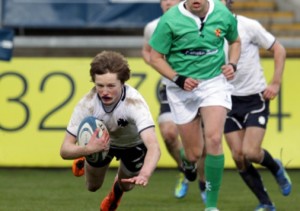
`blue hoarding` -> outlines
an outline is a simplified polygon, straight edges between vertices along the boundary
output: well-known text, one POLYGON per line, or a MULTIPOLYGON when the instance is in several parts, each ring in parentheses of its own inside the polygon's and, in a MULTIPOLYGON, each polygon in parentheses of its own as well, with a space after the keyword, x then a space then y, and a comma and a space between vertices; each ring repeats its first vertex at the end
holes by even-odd
POLYGON ((2 0, 2 26, 16 28, 20 27, 41 28, 139 28, 144 26, 148 22, 154 19, 162 14, 161 9, 159 4, 159 0, 79 0, 2 0))

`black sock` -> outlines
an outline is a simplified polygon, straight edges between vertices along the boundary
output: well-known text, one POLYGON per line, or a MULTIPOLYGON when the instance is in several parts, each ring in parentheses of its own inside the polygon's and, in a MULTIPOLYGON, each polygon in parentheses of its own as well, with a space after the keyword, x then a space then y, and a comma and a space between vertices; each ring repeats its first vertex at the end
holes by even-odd
POLYGON ((179 166, 178 168, 179 172, 184 173, 184 171, 182 167, 183 166, 179 166))
POLYGON ((262 163, 261 161, 261 165, 269 169, 274 176, 276 176, 277 172, 278 172, 279 168, 278 164, 276 162, 267 150, 263 149, 264 153, 264 157, 262 163))
POLYGON ((204 192, 206 188, 206 184, 205 181, 200 181, 199 179, 198 184, 199 188, 201 192, 204 192))
POLYGON ((265 204, 272 205, 272 203, 265 188, 263 184, 260 176, 258 172, 254 167, 252 164, 250 164, 245 171, 239 172, 242 178, 247 185, 255 195, 260 202, 260 203, 265 204))
POLYGON ((123 190, 121 188, 118 181, 117 180, 114 184, 114 187, 113 188, 116 200, 117 201, 121 198, 123 194, 123 190))

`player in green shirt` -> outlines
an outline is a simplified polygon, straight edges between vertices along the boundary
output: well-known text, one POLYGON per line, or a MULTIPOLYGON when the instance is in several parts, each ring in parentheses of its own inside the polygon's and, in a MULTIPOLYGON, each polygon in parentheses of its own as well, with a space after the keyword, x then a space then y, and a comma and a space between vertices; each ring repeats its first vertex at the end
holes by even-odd
POLYGON ((236 20, 230 11, 218 0, 187 0, 173 7, 163 15, 149 43, 152 48, 150 56, 150 64, 161 74, 169 80, 166 80, 167 92, 174 122, 176 123, 182 140, 185 151, 185 158, 183 161, 183 167, 186 177, 191 181, 196 180, 196 163, 203 151, 204 143, 206 148, 205 171, 207 196, 206 207, 207 211, 218 210, 217 205, 219 190, 221 184, 224 166, 224 156, 222 144, 222 136, 226 114, 231 108, 231 92, 233 87, 226 81, 233 78, 240 52, 240 41, 237 29, 237 24, 236 20), (225 65, 224 42, 224 37, 230 44, 229 63, 225 65), (200 127, 203 123, 204 127, 200 127))

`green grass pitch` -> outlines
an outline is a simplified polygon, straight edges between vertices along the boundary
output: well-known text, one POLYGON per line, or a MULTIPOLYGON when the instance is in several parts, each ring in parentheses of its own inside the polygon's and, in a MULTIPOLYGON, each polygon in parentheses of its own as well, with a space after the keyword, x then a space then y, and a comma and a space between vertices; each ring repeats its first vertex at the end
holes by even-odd
MULTIPOLYGON (((84 177, 77 178, 73 176, 70 169, 16 169, 0 168, 0 211, 92 211, 99 210, 99 206, 101 201, 110 190, 116 171, 116 169, 109 170, 102 188, 94 193, 88 192, 85 188, 85 184, 84 177)), ((176 199, 173 195, 177 173, 176 169, 157 169, 153 175, 147 188, 137 187, 131 191, 124 194, 120 206, 118 210, 123 211, 199 211, 204 210, 204 206, 201 201, 197 183, 195 182, 190 183, 188 193, 186 197, 182 199, 176 199)), ((235 170, 225 170, 219 200, 219 204, 218 208, 222 211, 252 211, 258 203, 254 196, 242 181, 235 170)), ((269 194, 274 202, 278 211, 300 210, 300 170, 288 170, 293 183, 292 194, 287 197, 282 196, 276 183, 270 172, 261 169, 260 171, 269 194)))

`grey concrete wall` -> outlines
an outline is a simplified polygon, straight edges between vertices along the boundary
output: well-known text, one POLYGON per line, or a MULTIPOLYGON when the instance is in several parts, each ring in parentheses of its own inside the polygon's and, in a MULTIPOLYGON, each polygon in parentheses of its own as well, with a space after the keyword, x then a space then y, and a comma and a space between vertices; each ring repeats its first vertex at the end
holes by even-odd
MULTIPOLYGON (((25 57, 39 57, 37 56, 46 57, 93 57, 94 55, 102 50, 116 50, 129 57, 141 57, 141 51, 143 43, 143 36, 123 36, 105 37, 101 36, 95 37, 40 37, 24 37, 15 37, 14 43, 15 47, 14 52, 14 56, 25 57)), ((300 38, 278 38, 281 43, 287 48, 291 49, 295 49, 300 48, 300 38)))

